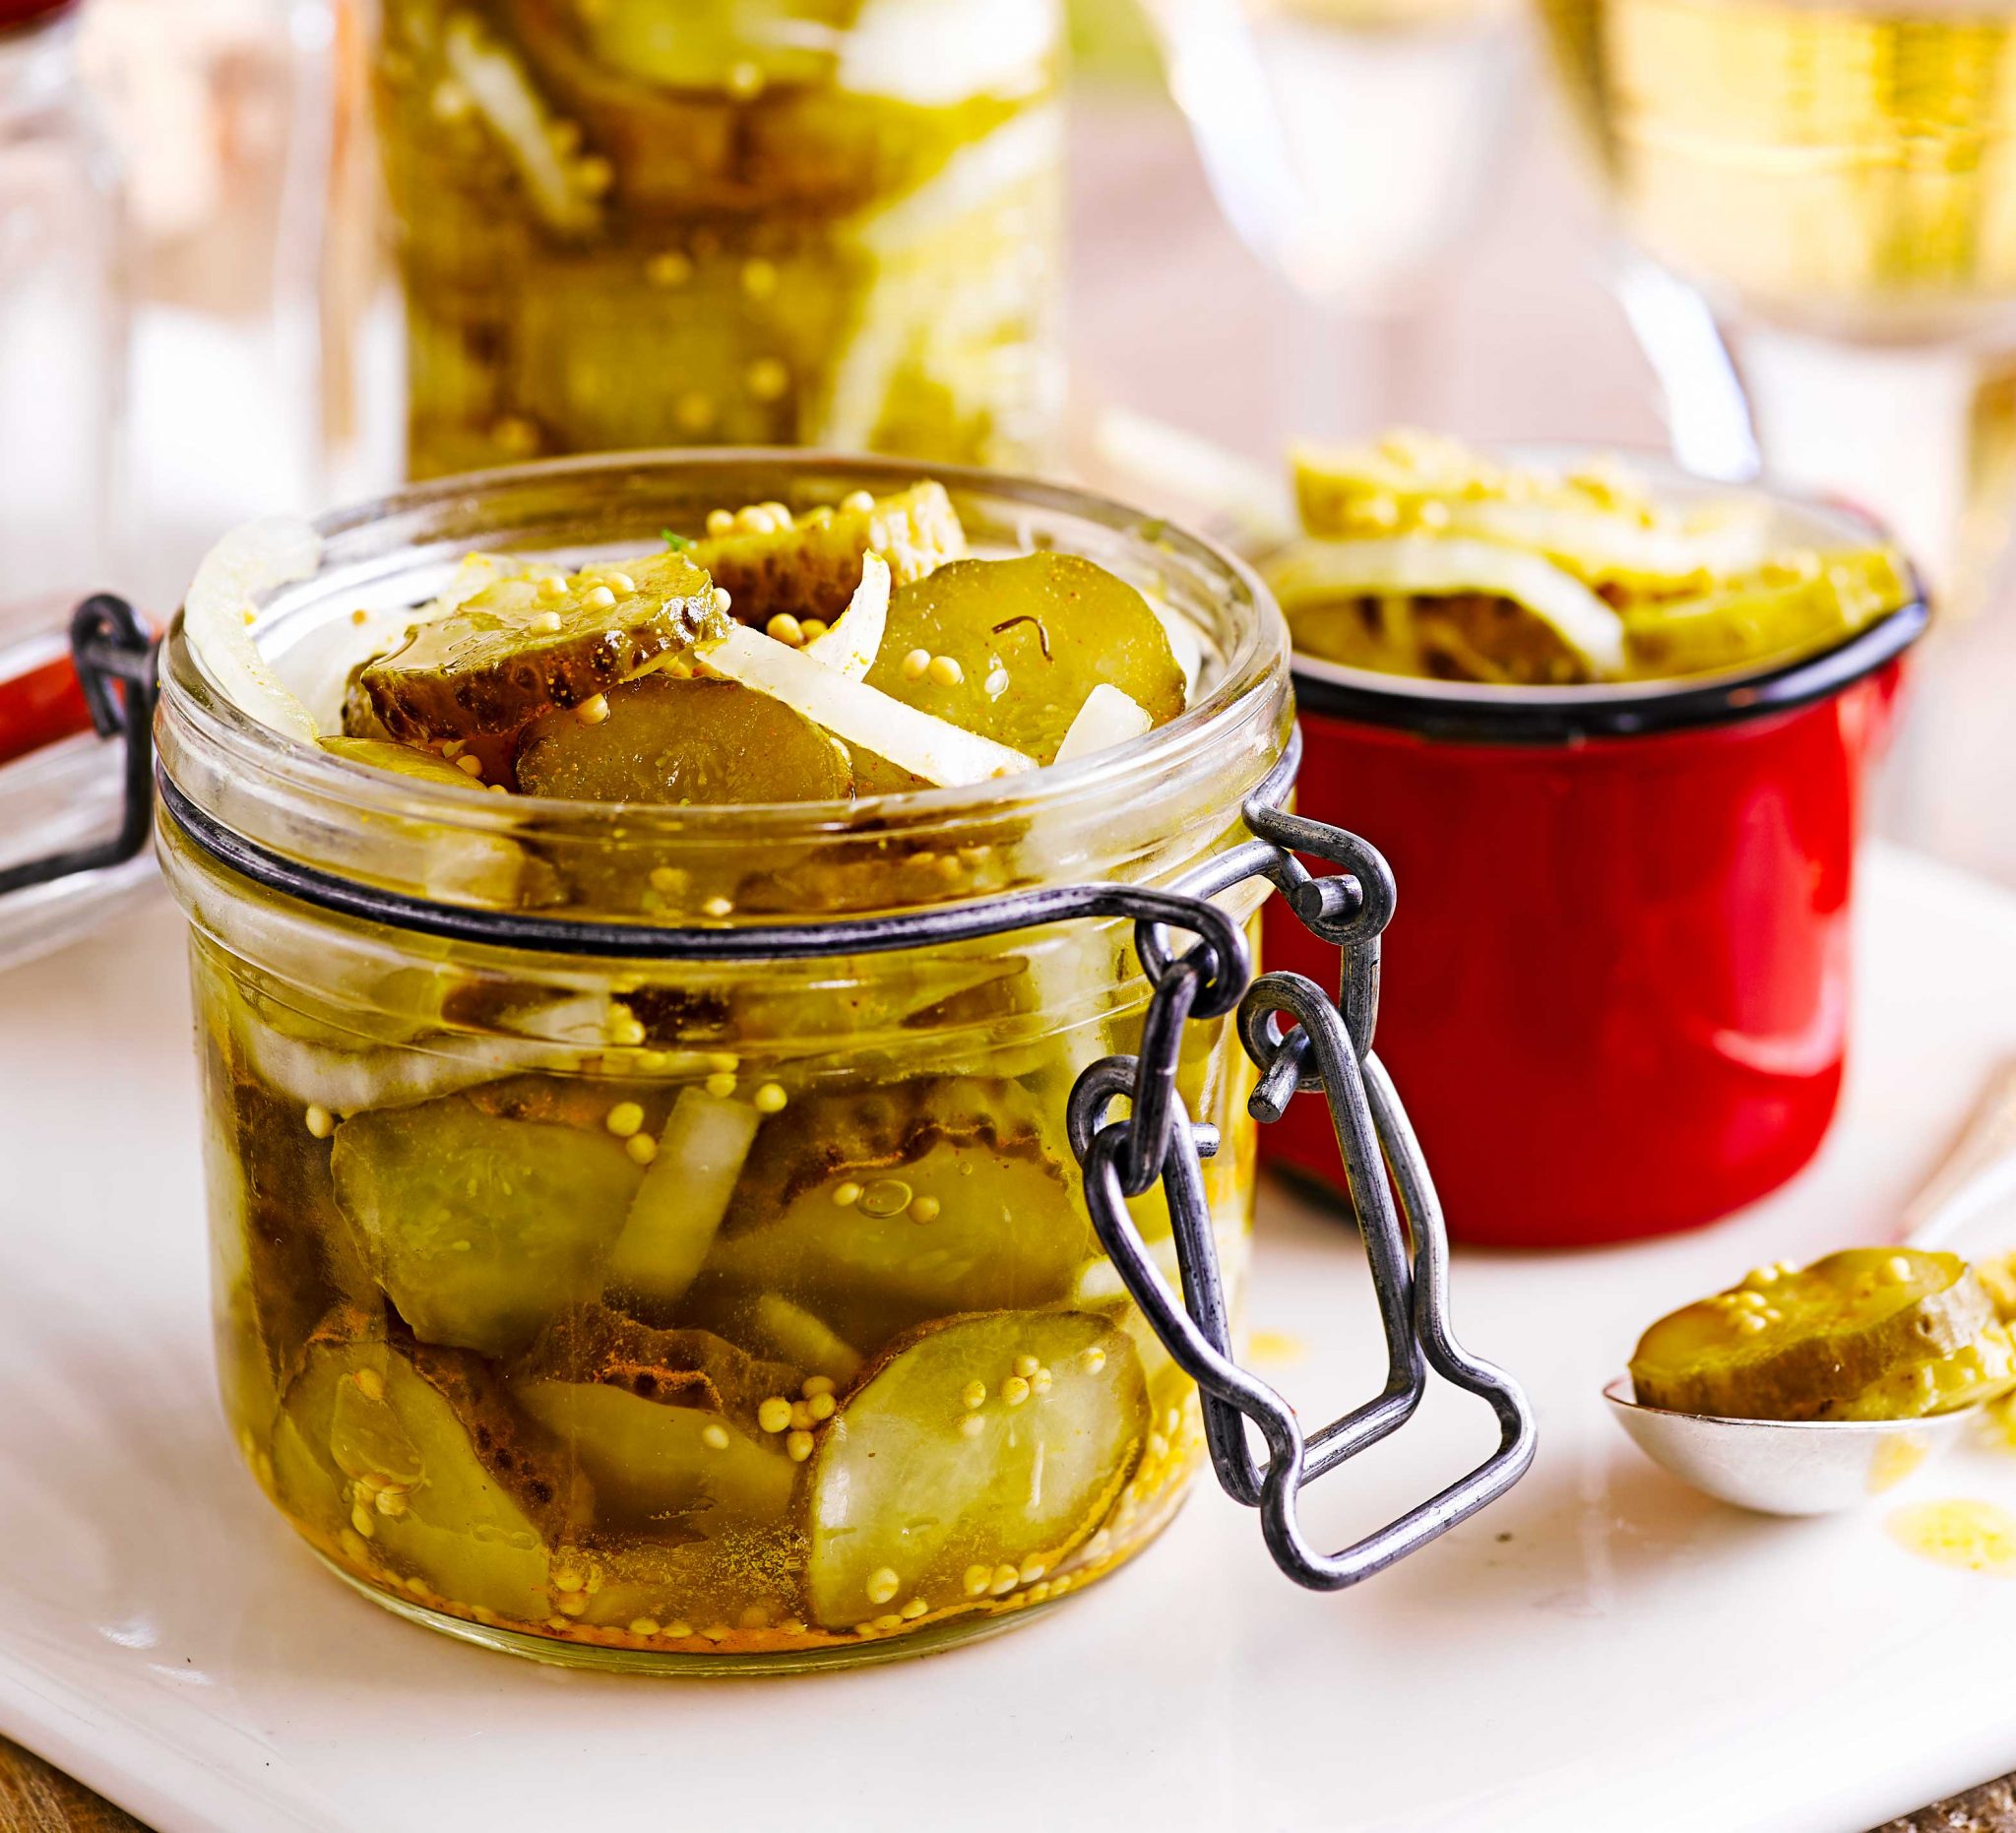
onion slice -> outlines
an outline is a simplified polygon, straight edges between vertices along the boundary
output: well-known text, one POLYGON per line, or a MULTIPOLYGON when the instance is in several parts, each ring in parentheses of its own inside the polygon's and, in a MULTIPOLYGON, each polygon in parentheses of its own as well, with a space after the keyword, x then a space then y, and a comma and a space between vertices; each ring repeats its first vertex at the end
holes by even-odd
POLYGON ((637 1191, 604 1270, 609 1289, 665 1305, 677 1302, 696 1278, 724 1219, 762 1118, 755 1106, 689 1087, 680 1093, 660 1137, 658 1153, 637 1191))
POLYGON ((1036 769, 1034 758, 908 706, 862 681, 854 680, 787 645, 744 626, 737 626, 724 637, 696 646, 695 656, 717 673, 785 704, 831 732, 940 788, 974 784, 1036 769))
POLYGON ((1128 695, 1106 682, 1096 685, 1081 706, 1058 748, 1053 761, 1058 764, 1067 763, 1138 737, 1153 727, 1152 716, 1128 695))
POLYGON ((1298 607, 1333 597, 1396 595, 1417 596, 1485 593, 1517 601, 1551 627, 1562 641, 1600 676, 1616 676, 1624 664, 1624 625, 1617 613, 1589 588, 1539 554, 1482 540, 1422 536, 1383 539, 1309 539, 1298 542, 1269 568, 1269 582, 1291 618, 1298 607))
POLYGON ((247 630, 258 594, 313 575, 321 560, 322 539, 307 523, 291 518, 266 518, 242 526, 225 534, 203 559, 184 602, 183 628, 197 660, 230 703, 249 717, 291 737, 314 744, 320 730, 305 705, 279 680, 247 630))
POLYGON ((886 559, 871 550, 863 555, 862 578, 848 606, 825 633, 804 646, 803 654, 853 680, 863 680, 877 658, 884 636, 891 596, 892 574, 886 559))

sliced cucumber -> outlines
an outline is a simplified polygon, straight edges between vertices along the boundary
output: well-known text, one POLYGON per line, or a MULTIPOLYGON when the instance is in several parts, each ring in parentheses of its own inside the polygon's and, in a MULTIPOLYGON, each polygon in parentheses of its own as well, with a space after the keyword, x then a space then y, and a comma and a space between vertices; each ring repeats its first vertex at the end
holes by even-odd
POLYGON ((556 1441, 513 1412, 486 1367, 467 1355, 388 1342, 359 1313, 339 1314, 311 1340, 303 1367, 287 1390, 274 1441, 275 1488, 282 1505, 311 1534, 335 1545, 372 1577, 416 1580, 440 1601, 521 1621, 540 1621, 549 1614, 550 1549, 589 1520, 593 1496, 556 1441))
POLYGON ((1174 718, 1185 706, 1184 677, 1162 621, 1135 588, 1082 556, 1044 551, 1006 560, 959 560, 900 589, 892 600, 880 654, 867 681, 901 701, 1047 763, 1053 760, 1088 697, 1102 684, 1121 691, 1156 726, 1174 718), (955 662, 958 678, 948 681, 931 671, 912 671, 911 659, 918 653, 955 662))
MULTIPOLYGON (((341 1302, 374 1304, 379 1296, 355 1233, 334 1200, 329 1166, 330 1142, 311 1133, 303 1108, 239 1076, 212 1029, 203 1054, 206 1085, 206 1177, 218 1257, 218 1289, 233 1321, 235 1339, 224 1366, 233 1412, 262 1426, 278 1395, 298 1367, 304 1347, 326 1312, 341 1302)), ((213 977, 199 964, 199 989, 213 977)))
POLYGON ((480 592, 448 614, 415 624, 399 650, 365 664, 358 678, 381 722, 399 740, 423 743, 517 731, 551 707, 575 707, 630 676, 651 660, 722 628, 711 580, 699 568, 674 553, 575 574, 550 598, 526 580, 505 580, 480 592))
MULTIPOLYGON (((331 1164, 337 1200, 366 1243, 379 1284, 422 1340, 506 1357, 525 1347, 545 1323, 568 1305, 593 1298, 600 1289, 602 1263, 624 1221, 644 1173, 618 1139, 598 1125, 556 1124, 485 1110, 468 1096, 458 1095, 409 1107, 354 1115, 337 1126, 331 1164)), ((580 1096, 608 1106, 607 1096, 580 1096)))
POLYGON ((609 690, 607 719, 589 727, 566 711, 545 714, 529 728, 515 764, 519 787, 529 794, 606 802, 704 804, 848 799, 854 790, 848 750, 811 722, 775 699, 729 682, 651 675, 609 690))
POLYGON ((1044 1142, 1036 1106, 1018 1084, 946 1077, 899 1084, 862 1093, 804 1098, 764 1125, 707 1271, 738 1290, 774 1292, 810 1311, 849 1344, 870 1352, 904 1329, 956 1312, 1047 1304, 1066 1297, 1075 1269, 1092 1251, 1090 1231, 1061 1166, 1044 1142))
POLYGON ((1862 1248, 1831 1254, 1801 1271, 1762 1268, 1738 1286, 1671 1313, 1644 1333, 1629 1367, 1640 1404, 1722 1417, 1798 1420, 1819 1418, 1889 1375, 1963 1348, 1994 1320, 1987 1294, 1964 1261, 1954 1254, 1902 1248, 1862 1248))
POLYGON ((1655 678, 1732 667, 1839 641, 1877 617, 1907 602, 1915 588, 1898 554, 1885 547, 1801 557, 1800 564, 1774 563, 1747 574, 1718 580, 1708 590, 1686 598, 1659 600, 1624 612, 1631 674, 1655 678))
POLYGON ((917 1332, 892 1346, 823 1433, 812 1464, 808 1596, 818 1622, 846 1628, 920 1598, 930 1612, 1036 1582, 1097 1526, 1132 1474, 1151 1426, 1146 1387, 1131 1340, 1104 1320, 1085 1312, 999 1312, 954 1319, 917 1332))
POLYGON ((1978 1337, 1949 1354, 1906 1366, 1880 1378, 1848 1401, 1827 1407, 1818 1418, 1862 1421, 1915 1419, 1951 1411, 1994 1398, 2016 1386, 2016 1348, 2006 1327, 1999 1322, 1986 1327, 1978 1337))
POLYGON ((521 1408, 565 1446, 595 1485, 598 1528, 643 1530, 662 1525, 712 1536, 730 1528, 747 1528, 781 1518, 789 1504, 796 1468, 781 1450, 768 1449, 732 1422, 702 1408, 663 1404, 612 1386, 545 1380, 515 1384, 513 1392, 521 1408))
POLYGON ((761 526, 751 526, 751 511, 740 512, 737 529, 695 544, 688 556, 731 595, 735 616, 759 627, 780 611, 832 623, 845 613, 861 580, 865 554, 877 553, 888 563, 894 587, 909 585, 967 553, 967 536, 943 485, 926 481, 901 493, 836 511, 814 511, 780 526, 771 507, 756 509, 761 526))

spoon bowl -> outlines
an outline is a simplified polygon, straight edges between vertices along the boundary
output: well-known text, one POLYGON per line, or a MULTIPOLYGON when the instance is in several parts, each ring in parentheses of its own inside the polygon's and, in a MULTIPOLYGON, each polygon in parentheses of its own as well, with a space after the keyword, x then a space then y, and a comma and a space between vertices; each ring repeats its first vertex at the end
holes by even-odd
POLYGON ((1975 1422, 1979 1404, 1915 1420, 1866 1422, 1789 1422, 1725 1418, 1661 1409, 1637 1403, 1629 1375, 1611 1380, 1602 1391, 1619 1424, 1643 1452, 1680 1480, 1717 1498, 1753 1511, 1781 1515, 1819 1515, 1858 1505, 1896 1485, 1958 1443, 1975 1422))
MULTIPOLYGON (((1985 1401, 1915 1420, 1796 1422, 1727 1418, 1657 1408, 1637 1402, 1629 1373, 1611 1380, 1602 1391, 1617 1422, 1646 1455, 1682 1481, 1719 1499, 1758 1512, 1791 1516, 1831 1514, 1864 1502, 1902 1482, 1968 1436, 1985 1401)), ((1905 1213, 1902 1245, 1930 1249, 1983 1222, 1998 1223, 2006 1250, 2008 1212, 2016 1195, 2016 1062, 1998 1072, 1937 1174, 1905 1213)))

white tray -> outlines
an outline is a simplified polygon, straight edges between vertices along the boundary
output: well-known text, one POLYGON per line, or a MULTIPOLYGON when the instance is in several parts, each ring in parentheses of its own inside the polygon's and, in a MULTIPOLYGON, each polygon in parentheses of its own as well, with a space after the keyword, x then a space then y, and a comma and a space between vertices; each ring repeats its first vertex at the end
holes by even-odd
MULTIPOLYGON (((1133 1568, 1016 1634, 922 1663, 781 1681, 630 1681, 545 1670, 427 1635, 353 1596, 314 1563, 240 1473, 212 1400, 194 1093, 178 928, 160 906, 128 916, 75 951, 0 980, 0 1726, 167 1833, 445 1833, 673 1825, 764 1832, 1095 1828, 1402 1829, 1425 1833, 1848 1833, 2016 1767, 2007 1651, 2016 1641, 2016 1586, 1924 1563, 1888 1540, 1885 1500, 1855 1517, 1796 1523, 1747 1517, 1693 1496, 1643 1461, 1606 1419, 1597 1391, 1650 1316, 1762 1259, 1801 1256, 1879 1233, 1940 1152, 1992 1065, 2016 1050, 2016 898, 1882 851, 1866 871, 1859 1050, 1848 1109, 1820 1164, 1785 1194, 1705 1236, 1578 1256, 1459 1255, 1454 1303, 1463 1336, 1524 1376, 1542 1411, 1540 1460, 1511 1499, 1359 1592, 1316 1599, 1276 1575, 1249 1517, 1212 1490, 1133 1568)), ((1270 1370, 1314 1418, 1369 1391, 1375 1330, 1354 1243, 1333 1222, 1274 1191, 1264 1209, 1255 1323, 1310 1345, 1305 1360, 1270 1370)), ((1483 1409, 1442 1396, 1399 1438, 1311 1494, 1313 1519, 1334 1542, 1446 1478, 1487 1442, 1483 1409)), ((2016 1457, 1979 1453, 1928 1472, 1895 1496, 1980 1495, 2016 1505, 2016 1457)))

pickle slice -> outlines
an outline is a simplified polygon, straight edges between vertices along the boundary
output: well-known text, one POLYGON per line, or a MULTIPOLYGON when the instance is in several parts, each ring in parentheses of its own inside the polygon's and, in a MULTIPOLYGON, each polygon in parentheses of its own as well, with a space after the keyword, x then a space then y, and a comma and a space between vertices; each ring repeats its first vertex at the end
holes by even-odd
MULTIPOLYGON (((381 868, 389 877, 417 879, 432 896, 510 907, 521 902, 529 858, 522 847, 506 838, 429 822, 380 817, 373 824, 382 840, 399 842, 400 852, 383 855, 381 868)), ((356 737, 328 737, 319 741, 322 749, 346 762, 442 788, 480 791, 483 783, 436 754, 405 743, 356 737)))
POLYGON ((519 788, 532 794, 607 802, 693 804, 847 800, 854 788, 848 749, 782 702, 730 682, 682 679, 655 674, 608 691, 608 718, 590 727, 568 712, 548 713, 532 725, 517 758, 519 788))
POLYGON ((1369 447, 1325 451, 1305 448, 1294 453, 1294 483, 1302 525, 1312 537, 1353 539, 1424 532, 1430 536, 1474 537, 1536 553, 1590 586, 1662 593, 1697 589, 1722 576, 1755 567, 1767 558, 1770 518, 1761 503, 1737 498, 1682 508, 1655 502, 1639 480, 1613 466, 1598 463, 1566 474, 1527 466, 1504 466, 1449 439, 1399 432, 1369 447))
POLYGON ((893 585, 901 588, 967 554, 966 535, 944 486, 928 481, 864 505, 857 499, 836 511, 821 509, 780 522, 775 504, 738 511, 733 530, 694 544, 687 555, 731 595, 734 616, 759 627, 779 612, 835 622, 847 608, 861 579, 863 558, 869 551, 879 554, 889 566, 893 585))
POLYGON ((1912 1364, 1881 1377, 1848 1401, 1829 1406, 1818 1417, 1829 1420, 1869 1421, 1915 1419, 1951 1411, 1994 1398, 2016 1387, 2016 1346, 2005 1326, 1997 1322, 1986 1327, 1978 1337, 1947 1355, 1912 1364))
POLYGON ((707 1272, 741 1291, 775 1291, 815 1315, 846 1343, 869 1353, 902 1330, 948 1313, 1046 1304, 1066 1296, 1078 1265, 1093 1252, 1091 1233, 1060 1165, 1040 1136, 1035 1103, 1016 1083, 946 1077, 797 1101, 761 1130, 707 1272))
POLYGON ((599 1304, 588 1304, 555 1317, 512 1371, 516 1381, 603 1384, 660 1404, 729 1414, 746 1423, 753 1422, 765 1398, 797 1394, 801 1377, 795 1364, 752 1357, 733 1343, 703 1329, 658 1329, 599 1304))
POLYGON ((1945 1357, 1974 1341, 1994 1318, 1985 1291, 1964 1261, 1954 1254, 1902 1248, 1863 1248, 1837 1252, 1800 1271, 1761 1268, 1739 1286, 1682 1308, 1656 1322, 1642 1337, 1629 1366, 1640 1404, 1729 1418, 1810 1420, 1849 1402, 1874 1383, 1935 1358, 1945 1357))
MULTIPOLYGON (((504 1357, 522 1349, 560 1309, 598 1295, 603 1260, 624 1221, 644 1172, 617 1139, 599 1125, 552 1124, 494 1111, 465 1094, 408 1107, 353 1115, 336 1128, 331 1164, 337 1201, 367 1243, 379 1284, 416 1335, 427 1341, 504 1357)), ((607 1106, 607 1098, 584 1094, 580 1100, 607 1106)))
POLYGON ((204 1154, 220 1300, 229 1324, 219 1358, 227 1406, 235 1422, 264 1425, 323 1315, 340 1302, 376 1300, 376 1291, 351 1228, 333 1200, 328 1165, 329 1145, 310 1134, 302 1109, 234 1074, 232 1062, 213 1033, 204 1051, 207 1120, 204 1154))
POLYGON ((445 615, 415 624, 399 650, 365 664, 357 679, 385 728, 401 741, 427 742, 516 731, 552 707, 571 708, 622 681, 652 661, 725 627, 707 575, 680 555, 669 553, 577 573, 551 596, 531 581, 513 578, 486 588, 445 615))
POLYGON ((760 1411, 766 1399, 797 1397, 801 1378, 795 1366, 753 1359, 733 1344, 703 1330, 656 1330, 598 1304, 564 1314, 547 1328, 513 1374, 512 1394, 527 1413, 556 1434, 595 1484, 598 1530, 641 1530, 681 1539, 749 1529, 779 1520, 788 1505, 796 1472, 780 1439, 761 1430, 760 1411))
POLYGON ((1040 551, 1009 560, 965 560, 946 565, 898 591, 891 601, 883 643, 867 681, 894 698, 1046 763, 1051 762, 1088 698, 1101 685, 1118 689, 1159 727, 1182 713, 1186 696, 1183 673, 1162 621, 1135 588, 1081 556, 1040 551), (951 680, 940 663, 919 666, 918 656, 956 664, 951 680))
POLYGON ((1658 677, 1744 665, 1769 657, 1816 648, 1844 637, 1910 600, 1914 588, 1897 555, 1889 549, 1876 548, 1827 555, 1809 554, 1780 561, 1697 595, 1625 609, 1630 672, 1658 677))
POLYGON ((695 90, 754 89, 759 85, 820 82, 832 77, 840 31, 851 24, 861 0, 684 0, 673 10, 659 0, 608 0, 580 12, 581 28, 597 59, 661 88, 695 90))
MULTIPOLYGON (((781 27, 777 42, 758 47, 739 24, 725 74, 734 85, 668 81, 674 68, 688 79, 711 75, 727 45, 704 27, 690 32, 688 0, 660 13, 650 28, 638 16, 607 38, 582 31, 588 12, 568 0, 508 0, 507 15, 553 107, 574 117, 615 167, 622 201, 638 215, 732 221, 738 217, 831 219, 909 192, 940 171, 959 150, 1030 106, 1020 93, 980 94, 949 105, 920 105, 806 80, 815 61, 831 70, 833 50, 821 44, 811 20, 781 27)), ((818 13, 856 10, 848 0, 815 0, 818 13)), ((646 12, 649 0, 624 0, 634 17, 646 12)))
POLYGON ((796 1469, 781 1451, 767 1450, 738 1425, 703 1409, 657 1402, 605 1385, 537 1381, 517 1384, 513 1392, 523 1410, 568 1447, 595 1486, 598 1528, 642 1530, 662 1525, 711 1536, 731 1528, 745 1528, 780 1519, 789 1504, 796 1469))
POLYGON ((549 1549, 590 1518, 593 1495, 557 1440, 514 1412, 485 1365, 465 1354, 388 1341, 358 1312, 339 1312, 311 1339, 301 1371, 287 1389, 274 1440, 275 1487, 282 1504, 305 1529, 340 1547, 354 1564, 467 1611, 482 1610, 519 1621, 538 1621, 549 1615, 549 1549))
POLYGON ((849 1627, 919 1599, 932 1612, 1035 1582, 1094 1529, 1129 1480, 1151 1423, 1145 1382, 1130 1339, 1098 1316, 1063 1311, 997 1313, 958 1318, 921 1330, 892 1346, 822 1435, 812 1465, 807 1587, 813 1615, 828 1627, 849 1627))

